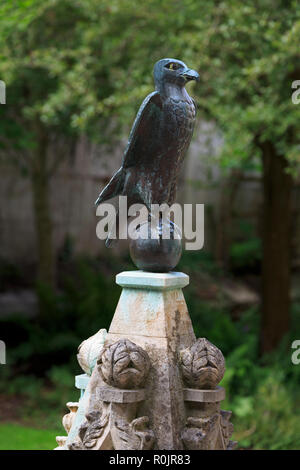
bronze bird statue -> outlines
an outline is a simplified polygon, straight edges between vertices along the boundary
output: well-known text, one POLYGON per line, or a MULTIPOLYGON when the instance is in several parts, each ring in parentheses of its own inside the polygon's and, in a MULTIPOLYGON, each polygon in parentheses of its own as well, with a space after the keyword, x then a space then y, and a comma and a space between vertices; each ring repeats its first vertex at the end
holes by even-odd
MULTIPOLYGON (((101 192, 95 203, 97 205, 117 195, 127 196, 127 206, 138 203, 144 204, 151 214, 151 204, 161 204, 166 203, 170 206, 175 201, 178 175, 191 140, 194 128, 196 111, 195 102, 189 95, 184 87, 189 80, 199 80, 199 74, 194 70, 190 69, 180 60, 166 58, 158 61, 154 67, 154 78, 156 90, 148 95, 143 102, 138 112, 131 131, 120 168, 101 192)), ((109 237, 106 242, 108 247, 110 243, 109 237)))

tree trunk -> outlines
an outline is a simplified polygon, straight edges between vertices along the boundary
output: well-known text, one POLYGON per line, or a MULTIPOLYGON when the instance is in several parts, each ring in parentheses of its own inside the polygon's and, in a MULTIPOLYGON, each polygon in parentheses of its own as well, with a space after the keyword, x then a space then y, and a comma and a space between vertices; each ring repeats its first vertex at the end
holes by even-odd
POLYGON ((55 262, 52 237, 52 221, 49 200, 49 177, 47 167, 47 153, 48 141, 46 133, 38 126, 38 145, 34 152, 31 176, 35 222, 36 235, 37 239, 38 259, 38 270, 37 277, 40 284, 54 288, 55 286, 55 262))
POLYGON ((291 234, 291 200, 292 178, 286 173, 287 163, 284 157, 278 154, 272 142, 262 143, 263 175, 264 209, 263 216, 263 244, 262 281, 263 303, 261 338, 261 353, 270 352, 278 346, 283 337, 289 331, 290 309, 290 256, 291 234))
POLYGON ((241 170, 233 169, 228 176, 223 177, 223 181, 220 193, 220 200, 218 210, 216 235, 215 256, 218 266, 228 271, 230 267, 230 248, 232 236, 232 223, 234 208, 233 208, 237 193, 240 185, 242 173, 241 170))

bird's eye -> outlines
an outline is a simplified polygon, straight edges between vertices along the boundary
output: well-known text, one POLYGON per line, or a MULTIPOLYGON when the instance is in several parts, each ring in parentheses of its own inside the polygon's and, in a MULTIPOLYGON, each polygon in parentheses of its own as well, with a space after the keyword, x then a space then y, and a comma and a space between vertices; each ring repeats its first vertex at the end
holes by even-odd
POLYGON ((164 66, 170 70, 177 70, 180 66, 179 64, 173 63, 169 63, 164 66))

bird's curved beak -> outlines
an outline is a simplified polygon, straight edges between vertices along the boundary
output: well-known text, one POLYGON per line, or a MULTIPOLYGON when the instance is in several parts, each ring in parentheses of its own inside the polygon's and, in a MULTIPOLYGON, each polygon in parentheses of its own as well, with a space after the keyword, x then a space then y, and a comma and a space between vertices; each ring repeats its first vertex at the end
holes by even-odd
POLYGON ((200 77, 197 71, 190 69, 188 69, 184 71, 182 75, 184 76, 186 80, 192 80, 199 81, 200 79, 200 77))

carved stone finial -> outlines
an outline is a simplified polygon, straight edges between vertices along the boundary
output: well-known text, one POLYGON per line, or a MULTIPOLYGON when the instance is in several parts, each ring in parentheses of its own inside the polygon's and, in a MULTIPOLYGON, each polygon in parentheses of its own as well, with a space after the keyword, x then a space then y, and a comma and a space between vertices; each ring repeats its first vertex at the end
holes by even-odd
POLYGON ((59 446, 54 449, 55 450, 66 450, 64 446, 65 446, 67 438, 67 436, 56 436, 56 441, 58 445, 59 446))
POLYGON ((215 389, 215 388, 224 376, 225 370, 225 361, 222 352, 215 346, 205 338, 199 338, 191 347, 181 351, 180 356, 181 368, 184 379, 189 386, 193 388, 204 389, 215 389))
POLYGON ((98 361, 98 369, 102 378, 108 385, 123 389, 128 389, 139 388, 144 381, 148 374, 150 366, 150 360, 147 352, 127 339, 122 339, 117 342, 109 345, 103 349, 98 361))
POLYGON ((97 333, 92 336, 81 343, 78 348, 77 361, 78 359, 79 364, 85 373, 86 372, 90 376, 96 364, 96 362, 103 348, 103 347, 107 333, 106 329, 100 329, 97 333))
POLYGON ((63 416, 62 423, 67 433, 68 435, 69 433, 71 428, 77 411, 79 406, 79 403, 77 402, 68 402, 66 405, 70 411, 70 412, 63 416))

